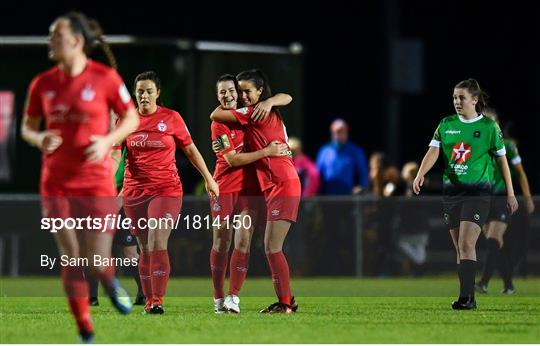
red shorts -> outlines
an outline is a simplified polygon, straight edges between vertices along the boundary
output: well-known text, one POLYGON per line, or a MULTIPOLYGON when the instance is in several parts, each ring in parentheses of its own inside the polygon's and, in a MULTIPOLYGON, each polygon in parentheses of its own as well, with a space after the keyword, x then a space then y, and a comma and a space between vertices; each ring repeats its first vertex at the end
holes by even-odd
POLYGON ((113 194, 111 195, 108 188, 102 190, 90 189, 64 189, 58 185, 52 188, 42 189, 42 216, 45 218, 56 218, 63 219, 66 226, 71 227, 75 221, 77 224, 73 227, 81 227, 85 231, 93 231, 114 234, 115 228, 112 226, 111 219, 117 215, 118 210, 117 197, 113 194), (68 222, 67 219, 73 219, 68 222))
POLYGON ((277 184, 267 189, 263 192, 265 197, 267 212, 267 221, 286 220, 293 222, 295 222, 297 218, 299 205, 301 197, 301 184, 299 179, 292 179, 277 184))
POLYGON ((231 216, 235 214, 239 214, 244 211, 255 217, 260 215, 262 210, 264 210, 264 202, 262 198, 262 194, 260 191, 252 190, 249 191, 245 190, 235 192, 222 194, 215 200, 210 200, 210 207, 213 219, 218 217, 222 219, 227 216, 231 216))
POLYGON ((149 223, 150 218, 162 223, 163 226, 175 225, 182 206, 182 197, 174 196, 141 196, 136 198, 124 197, 123 207, 127 218, 131 219, 131 228, 130 232, 135 236, 138 236, 147 231, 148 226, 154 226, 149 223), (166 221, 158 221, 161 220, 168 220, 166 221))

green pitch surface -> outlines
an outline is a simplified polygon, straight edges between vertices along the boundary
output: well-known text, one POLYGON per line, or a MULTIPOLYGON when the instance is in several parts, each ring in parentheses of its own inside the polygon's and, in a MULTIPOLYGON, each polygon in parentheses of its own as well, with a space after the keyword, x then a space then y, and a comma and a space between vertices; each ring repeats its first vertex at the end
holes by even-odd
MULTIPOLYGON (((97 343, 540 343, 540 279, 516 280, 517 293, 512 296, 499 295, 500 280, 493 280, 489 294, 477 297, 478 309, 474 311, 454 311, 449 308, 457 290, 457 278, 443 277, 416 279, 353 279, 345 278, 293 279, 293 289, 299 304, 298 313, 291 315, 261 315, 258 310, 275 301, 270 279, 248 278, 242 294, 241 315, 214 315, 213 310, 210 279, 175 279, 170 282, 164 315, 142 315, 140 305, 128 316, 118 315, 104 296, 100 298, 100 306, 92 308, 97 343)), ((76 341, 76 329, 61 293, 59 278, 38 278, 16 279, 0 278, 0 343, 71 343, 76 341)), ((133 291, 132 283, 124 278, 126 285, 133 291)))

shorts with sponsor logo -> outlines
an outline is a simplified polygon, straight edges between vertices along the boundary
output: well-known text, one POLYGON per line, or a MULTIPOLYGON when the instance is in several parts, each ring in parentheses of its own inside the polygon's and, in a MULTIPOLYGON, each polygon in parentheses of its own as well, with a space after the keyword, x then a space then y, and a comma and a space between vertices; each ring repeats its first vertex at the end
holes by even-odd
POLYGON ((176 196, 143 196, 132 197, 124 196, 123 201, 123 206, 126 216, 131 219, 131 227, 130 231, 133 236, 138 236, 148 231, 148 222, 150 219, 154 219, 164 227, 170 227, 171 223, 174 225, 181 210, 182 204, 182 197, 176 196))
POLYGON ((267 211, 267 221, 287 220, 295 223, 297 219, 299 205, 301 197, 301 185, 299 179, 291 179, 279 183, 263 191, 266 203, 267 211))
POLYGON ((511 213, 507 205, 507 196, 503 194, 494 194, 491 199, 491 204, 489 213, 487 218, 487 222, 493 221, 497 221, 509 224, 511 220, 511 213))
POLYGON ((65 189, 58 185, 54 187, 49 186, 45 190, 42 185, 42 195, 41 200, 43 218, 80 219, 88 219, 100 220, 101 226, 93 222, 90 228, 85 227, 84 231, 93 231, 105 233, 113 235, 116 229, 111 225, 105 225, 107 216, 112 217, 117 214, 117 198, 111 190, 105 187, 103 190, 95 189, 65 189))
POLYGON ((482 227, 486 221, 489 213, 491 197, 491 185, 488 183, 485 184, 469 185, 448 185, 443 187, 443 215, 445 224, 451 229, 459 229, 460 221, 467 221, 475 223, 482 227))

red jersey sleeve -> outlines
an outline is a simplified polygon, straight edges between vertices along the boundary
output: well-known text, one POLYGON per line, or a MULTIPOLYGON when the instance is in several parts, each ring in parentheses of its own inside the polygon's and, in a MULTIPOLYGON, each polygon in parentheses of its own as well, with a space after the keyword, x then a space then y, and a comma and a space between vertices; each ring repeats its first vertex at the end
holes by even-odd
POLYGON ((216 139, 220 137, 225 149, 220 152, 220 154, 225 154, 234 150, 235 149, 231 135, 231 130, 227 125, 217 122, 213 122, 211 127, 212 135, 212 141, 216 140, 216 139))
POLYGON ((245 125, 249 123, 250 123, 251 116, 253 113, 253 107, 245 107, 243 108, 238 109, 234 110, 231 110, 231 111, 237 119, 240 124, 245 125))
POLYGON ((134 107, 130 94, 122 79, 116 71, 111 69, 107 79, 107 95, 106 95, 108 104, 119 117, 123 116, 127 110, 134 107))
POLYGON ((175 112, 173 117, 174 121, 173 136, 175 140, 176 144, 182 147, 185 147, 193 143, 191 136, 187 127, 183 119, 179 113, 175 112))
POLYGON ((37 77, 32 80, 28 89, 28 92, 25 104, 24 114, 25 114, 31 117, 42 117, 43 113, 41 97, 41 92, 39 86, 39 79, 41 78, 37 77))

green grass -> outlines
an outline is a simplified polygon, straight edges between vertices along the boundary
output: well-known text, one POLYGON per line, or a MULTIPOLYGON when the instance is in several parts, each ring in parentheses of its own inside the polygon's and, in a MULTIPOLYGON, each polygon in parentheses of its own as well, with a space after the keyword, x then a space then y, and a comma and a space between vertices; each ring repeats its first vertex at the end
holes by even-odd
MULTIPOLYGON (((349 278, 295 279, 292 286, 300 307, 295 315, 260 315, 257 311, 275 300, 269 279, 248 279, 242 293, 242 313, 238 315, 216 315, 212 313, 211 282, 206 278, 171 280, 165 304, 166 312, 163 316, 142 316, 140 306, 129 316, 118 315, 104 297, 100 299, 101 306, 92 309, 98 343, 540 343, 540 279, 516 280, 517 293, 513 296, 502 296, 498 293, 501 287, 499 280, 493 280, 489 294, 478 297, 478 309, 474 311, 451 311, 450 304, 456 293, 457 280, 451 276, 422 279, 353 279, 349 278)), ((59 278, 39 278, 13 279, 1 278, 0 286, 0 343, 70 343, 75 341, 76 330, 61 292, 59 278)))

